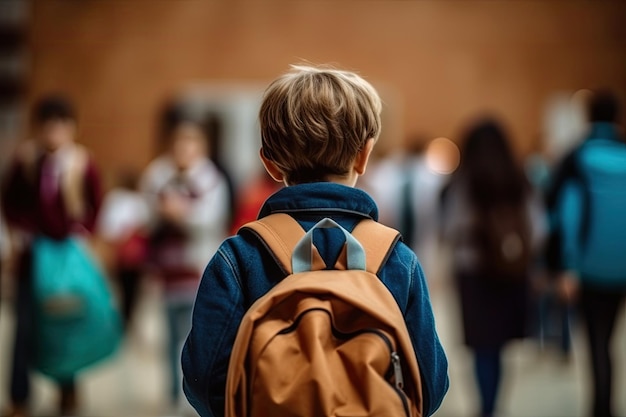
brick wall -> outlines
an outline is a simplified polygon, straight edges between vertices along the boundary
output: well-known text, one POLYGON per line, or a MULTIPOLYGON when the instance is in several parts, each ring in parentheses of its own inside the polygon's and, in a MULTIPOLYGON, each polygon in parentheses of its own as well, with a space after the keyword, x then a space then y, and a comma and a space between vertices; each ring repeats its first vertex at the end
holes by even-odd
POLYGON ((317 63, 332 63, 359 71, 383 91, 388 105, 387 136, 396 143, 409 135, 456 137, 465 120, 479 112, 496 110, 506 119, 515 137, 517 149, 524 153, 535 146, 542 129, 542 107, 552 92, 609 86, 626 95, 626 2, 529 0, 301 1, 108 0, 34 0, 31 25, 32 63, 29 98, 49 90, 65 90, 75 98, 81 111, 81 139, 91 147, 106 171, 129 163, 141 168, 150 158, 157 109, 163 100, 192 83, 241 81, 263 85, 295 62, 305 60, 317 63))

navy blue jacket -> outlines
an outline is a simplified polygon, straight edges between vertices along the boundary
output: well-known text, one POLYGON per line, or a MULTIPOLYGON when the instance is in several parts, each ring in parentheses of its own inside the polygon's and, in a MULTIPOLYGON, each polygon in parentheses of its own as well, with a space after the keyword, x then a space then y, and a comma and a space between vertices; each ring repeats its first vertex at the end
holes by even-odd
MULTIPOLYGON (((226 377, 231 351, 240 322, 251 304, 266 293, 278 282, 284 278, 284 274, 253 233, 245 231, 224 242, 205 270, 198 292, 194 310, 192 328, 183 350, 182 363, 184 378, 183 387, 188 400, 202 417, 224 416, 226 377)), ((423 272, 416 255, 401 241, 395 247, 378 276, 389 289, 403 312, 421 371, 425 416, 432 415, 440 405, 449 385, 447 360, 437 334, 427 286, 423 272)), ((333 183, 312 183, 283 188, 268 199, 261 210, 259 218, 278 212, 290 214, 307 230, 324 217, 330 217, 349 231, 361 220, 368 218, 377 219, 378 211, 374 202, 364 191, 333 183)), ((338 230, 324 230, 316 234, 315 243, 327 264, 333 265, 343 244, 343 239, 338 230)))

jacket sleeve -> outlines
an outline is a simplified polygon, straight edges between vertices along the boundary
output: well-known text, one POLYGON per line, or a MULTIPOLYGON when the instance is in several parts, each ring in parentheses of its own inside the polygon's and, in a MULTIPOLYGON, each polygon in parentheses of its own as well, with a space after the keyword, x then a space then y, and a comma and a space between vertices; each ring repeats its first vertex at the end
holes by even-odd
POLYGON ((220 417, 224 415, 225 390, 229 359, 239 324, 245 312, 242 292, 238 279, 236 263, 231 260, 224 249, 227 242, 222 245, 205 270, 198 292, 193 312, 192 328, 184 346, 182 355, 183 389, 190 403, 201 417, 220 417))
POLYGON ((439 408, 449 387, 448 368, 448 362, 436 330, 435 321, 427 285, 423 271, 415 255, 413 259, 411 288, 405 315, 407 325, 418 361, 422 380, 423 402, 423 410, 424 416, 430 416, 439 408))

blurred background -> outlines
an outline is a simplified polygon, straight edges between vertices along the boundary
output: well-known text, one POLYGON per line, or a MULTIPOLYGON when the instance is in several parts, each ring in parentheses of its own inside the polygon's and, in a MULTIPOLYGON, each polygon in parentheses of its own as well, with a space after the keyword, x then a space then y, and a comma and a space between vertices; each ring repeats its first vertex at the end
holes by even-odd
MULTIPOLYGON (((78 141, 88 147, 102 174, 106 190, 113 188, 121 170, 142 171, 159 152, 159 118, 166 103, 174 101, 209 121, 213 157, 228 177, 235 197, 260 173, 257 112, 264 86, 294 63, 330 64, 358 72, 378 89, 384 101, 382 136, 376 151, 381 161, 408 150, 424 151, 429 159, 418 204, 426 219, 435 215, 437 196, 448 174, 456 169, 461 132, 468 122, 482 114, 494 115, 507 127, 515 155, 532 167, 533 156, 553 164, 580 140, 586 129, 585 102, 593 89, 611 89, 622 102, 626 102, 626 1, 552 0, 289 1, 115 0, 1 0, 0 5, 0 169, 5 169, 15 143, 30 136, 29 107, 44 94, 61 91, 75 103, 78 115, 78 141)), ((149 416, 169 414, 164 319, 158 283, 147 279, 142 282, 134 321, 120 352, 111 360, 80 375, 83 415, 149 416)), ((583 416, 588 411, 590 372, 583 335, 573 321, 573 356, 565 361, 541 339, 532 337, 510 344, 504 353, 506 368, 498 409, 503 416, 583 416)), ((457 295, 450 281, 445 252, 437 246, 435 233, 422 230, 420 256, 427 273, 438 327, 450 360, 451 389, 436 416, 475 416, 478 402, 470 354, 463 344, 457 295)), ((0 324, 0 410, 7 406, 13 328, 11 280, 7 272, 3 278, 0 324)), ((626 416, 626 321, 622 310, 614 339, 615 361, 615 411, 626 416)), ((56 392, 47 379, 35 374, 33 397, 34 415, 45 415, 54 409, 56 392)), ((398 199, 375 195, 381 182, 371 175, 363 183, 384 210, 398 199)), ((373 173, 385 168, 373 162, 373 173)))

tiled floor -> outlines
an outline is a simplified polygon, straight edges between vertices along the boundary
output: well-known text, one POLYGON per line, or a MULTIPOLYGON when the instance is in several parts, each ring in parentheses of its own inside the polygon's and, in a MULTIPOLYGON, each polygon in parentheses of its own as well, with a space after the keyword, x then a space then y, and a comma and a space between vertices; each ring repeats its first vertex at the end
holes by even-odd
MULTIPOLYGON (((146 284, 146 290, 139 306, 137 319, 130 336, 117 356, 108 362, 86 372, 81 378, 82 416, 118 416, 141 417, 191 414, 172 411, 167 402, 167 369, 164 362, 164 322, 157 288, 146 284)), ((569 417, 584 416, 589 401, 587 382, 589 378, 583 334, 575 328, 574 339, 574 354, 571 362, 563 363, 555 351, 548 349, 541 351, 536 343, 528 341, 513 344, 506 350, 504 382, 498 408, 500 417, 569 417)), ((460 333, 456 299, 451 287, 441 279, 431 281, 432 298, 441 338, 449 355, 451 388, 440 410, 435 415, 439 417, 463 417, 476 415, 476 390, 472 374, 471 354, 459 343, 460 333)), ((618 415, 626 416, 626 315, 624 310, 621 315, 613 348, 618 355, 615 365, 615 393, 618 415)), ((0 409, 6 405, 7 374, 12 332, 12 320, 10 303, 6 301, 1 304, 0 321, 0 409)), ((35 416, 54 416, 55 389, 44 377, 34 376, 33 410, 35 416)))
MULTIPOLYGON (((539 343, 533 339, 511 343, 506 349, 504 355, 504 372, 502 386, 497 408, 498 416, 511 417, 567 417, 588 416, 590 370, 588 366, 585 336, 580 324, 575 325, 573 331, 573 355, 566 362, 553 342, 541 349, 539 343)), ((456 417, 475 416, 478 405, 476 388, 473 377, 472 353, 460 342, 461 332, 458 319, 457 304, 454 293, 447 285, 443 288, 435 287, 433 293, 433 303, 440 331, 440 336, 449 356, 450 368, 451 388, 437 416, 456 417)), ((626 315, 624 310, 619 320, 613 346, 616 357, 614 365, 615 371, 615 399, 619 416, 626 416, 626 315)))

